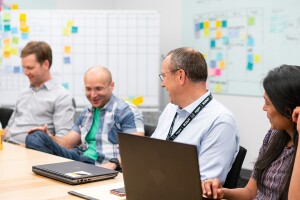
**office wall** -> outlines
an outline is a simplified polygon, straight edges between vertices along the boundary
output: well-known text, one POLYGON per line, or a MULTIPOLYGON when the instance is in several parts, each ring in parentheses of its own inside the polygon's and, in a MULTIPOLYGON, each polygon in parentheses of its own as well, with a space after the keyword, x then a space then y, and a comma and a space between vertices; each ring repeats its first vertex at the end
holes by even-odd
MULTIPOLYGON (((161 20, 161 29, 160 27, 161 35, 161 54, 165 54, 170 50, 177 47, 182 46, 182 18, 181 14, 182 10, 181 5, 181 0, 101 0, 86 0, 82 1, 78 0, 43 0, 43 3, 52 2, 56 9, 113 9, 136 10, 157 10, 160 12, 161 20)), ((253 164, 256 158, 264 136, 269 127, 269 123, 265 113, 262 111, 263 99, 262 97, 253 97, 224 95, 214 95, 214 97, 228 107, 233 112, 236 117, 241 136, 241 144, 248 150, 246 158, 244 162, 243 168, 252 170, 253 164)), ((161 109, 168 103, 168 97, 166 92, 162 89, 160 89, 161 93, 161 109)), ((34 0, 30 0, 27 2, 34 2, 34 0)), ((40 8, 45 8, 45 6, 41 6, 40 8)))

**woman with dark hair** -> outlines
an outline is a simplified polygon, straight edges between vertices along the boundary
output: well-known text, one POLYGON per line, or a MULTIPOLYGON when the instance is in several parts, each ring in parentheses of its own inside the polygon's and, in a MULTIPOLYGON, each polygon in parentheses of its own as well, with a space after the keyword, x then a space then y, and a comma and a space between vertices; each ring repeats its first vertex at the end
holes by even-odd
POLYGON ((220 182, 217 178, 203 181, 202 186, 204 195, 214 199, 236 199, 240 200, 249 199, 264 199, 268 200, 283 199, 300 199, 300 169, 300 148, 298 149, 300 126, 300 95, 300 66, 283 65, 270 71, 263 81, 263 86, 265 91, 264 96, 265 102, 262 109, 265 110, 270 121, 271 127, 264 139, 263 144, 261 148, 250 179, 247 185, 243 188, 231 189, 223 188, 220 182))

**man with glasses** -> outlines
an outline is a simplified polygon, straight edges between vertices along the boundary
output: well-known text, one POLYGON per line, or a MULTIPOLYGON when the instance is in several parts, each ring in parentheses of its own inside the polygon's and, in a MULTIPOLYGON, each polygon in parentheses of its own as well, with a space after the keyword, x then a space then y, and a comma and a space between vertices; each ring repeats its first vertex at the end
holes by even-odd
POLYGON ((83 110, 77 121, 72 129, 68 134, 61 138, 54 137, 47 131, 47 126, 34 128, 31 133, 27 136, 26 143, 26 147, 48 153, 71 159, 101 166, 112 169, 120 170, 119 146, 118 145, 117 133, 120 132, 140 135, 144 135, 144 130, 143 117, 141 112, 137 107, 122 100, 113 95, 114 83, 110 72, 107 68, 95 66, 89 69, 84 75, 85 93, 87 98, 91 104, 91 106, 83 110))
POLYGON ((223 184, 239 149, 239 136, 234 116, 230 111, 217 101, 207 89, 206 82, 208 74, 206 62, 201 53, 191 48, 178 48, 169 52, 162 64, 162 72, 159 76, 161 80, 161 85, 168 91, 170 103, 166 107, 160 116, 156 130, 151 137, 166 140, 196 145, 198 149, 198 157, 200 169, 201 179, 202 180, 218 177, 223 184))

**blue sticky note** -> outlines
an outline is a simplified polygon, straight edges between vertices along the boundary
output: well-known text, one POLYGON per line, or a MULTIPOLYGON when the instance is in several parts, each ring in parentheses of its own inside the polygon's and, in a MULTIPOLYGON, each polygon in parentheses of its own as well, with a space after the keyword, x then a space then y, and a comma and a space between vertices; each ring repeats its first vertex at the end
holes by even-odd
POLYGON ((10 32, 11 28, 10 24, 5 24, 4 27, 4 31, 8 32, 9 30, 10 32))
POLYGON ((197 22, 194 26, 195 27, 195 31, 199 31, 200 30, 200 26, 197 22))
POLYGON ((253 69, 253 63, 248 62, 247 66, 247 70, 248 70, 252 71, 253 69))
POLYGON ((69 89, 69 83, 65 82, 63 84, 62 82, 62 86, 66 89, 69 89))
POLYGON ((218 52, 217 55, 217 60, 222 60, 223 58, 223 54, 220 52, 218 52))
POLYGON ((227 26, 227 22, 228 21, 224 20, 222 22, 222 28, 228 27, 227 26))
POLYGON ((73 33, 78 33, 78 27, 76 26, 72 26, 71 31, 73 33))
POLYGON ((247 41, 248 46, 254 46, 254 38, 250 37, 248 37, 248 43, 247 41))
POLYGON ((12 27, 11 30, 12 34, 17 34, 18 32, 18 28, 16 27, 12 27))
POLYGON ((24 40, 28 40, 29 38, 29 37, 28 33, 22 33, 21 35, 21 39, 24 40))
POLYGON ((202 22, 198 25, 200 26, 200 30, 204 28, 204 23, 202 22))
POLYGON ((13 69, 13 73, 18 74, 21 72, 21 67, 19 66, 14 66, 13 69))
POLYGON ((249 63, 253 63, 253 54, 248 54, 248 61, 249 63))
POLYGON ((210 45, 211 48, 215 48, 216 46, 216 41, 215 40, 211 40, 210 45))
POLYGON ((63 58, 63 63, 66 64, 70 64, 71 62, 71 58, 68 56, 63 58))
POLYGON ((215 68, 216 66, 216 61, 215 60, 211 60, 210 62, 210 66, 211 68, 215 68))
POLYGON ((228 37, 226 36, 222 38, 222 41, 224 45, 228 45, 229 41, 228 37))

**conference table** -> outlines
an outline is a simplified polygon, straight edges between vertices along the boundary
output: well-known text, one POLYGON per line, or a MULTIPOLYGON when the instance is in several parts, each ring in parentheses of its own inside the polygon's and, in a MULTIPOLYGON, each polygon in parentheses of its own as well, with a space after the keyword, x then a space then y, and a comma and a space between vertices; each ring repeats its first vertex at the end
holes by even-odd
POLYGON ((63 199, 82 199, 68 194, 68 191, 86 189, 94 187, 103 187, 116 184, 122 184, 123 178, 122 173, 119 173, 118 176, 113 179, 106 180, 83 184, 74 186, 34 174, 32 171, 32 166, 35 165, 69 161, 71 160, 60 157, 32 150, 21 146, 3 142, 3 150, 0 150, 0 200, 13 199, 20 199, 24 200, 28 199, 32 200, 37 199, 56 199, 54 200, 63 199))

